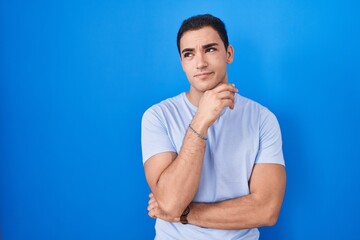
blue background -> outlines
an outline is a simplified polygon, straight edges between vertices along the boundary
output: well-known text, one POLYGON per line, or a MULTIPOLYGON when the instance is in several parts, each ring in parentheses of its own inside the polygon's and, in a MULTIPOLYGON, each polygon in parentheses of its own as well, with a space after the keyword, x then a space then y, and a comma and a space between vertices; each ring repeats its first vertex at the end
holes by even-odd
POLYGON ((261 228, 262 239, 357 239, 360 220, 359 187, 359 126, 360 36, 359 1, 294 1, 265 0, 261 1, 129 1, 101 0, 83 1, 36 1, 0 0, 0 214, 2 236, 4 240, 32 239, 36 240, 61 239, 154 239, 154 220, 147 216, 148 189, 142 166, 140 139, 140 125, 142 113, 153 104, 187 90, 189 86, 181 68, 176 47, 176 33, 183 19, 196 14, 209 12, 223 19, 227 26, 230 40, 235 49, 235 62, 228 68, 230 81, 236 84, 241 94, 257 101, 271 109, 277 116, 282 128, 288 179, 286 195, 279 221, 274 228, 261 228))

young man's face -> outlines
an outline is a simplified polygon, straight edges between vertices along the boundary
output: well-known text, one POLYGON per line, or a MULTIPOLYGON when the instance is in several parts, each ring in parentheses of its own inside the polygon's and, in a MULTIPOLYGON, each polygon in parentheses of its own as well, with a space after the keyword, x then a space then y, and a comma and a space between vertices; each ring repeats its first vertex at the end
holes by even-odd
POLYGON ((193 93, 202 93, 215 87, 221 83, 227 83, 227 78, 226 65, 232 62, 233 58, 233 49, 231 45, 226 50, 224 44, 219 35, 212 27, 205 27, 198 30, 188 31, 184 33, 180 40, 180 50, 182 67, 191 85, 190 92, 193 93))

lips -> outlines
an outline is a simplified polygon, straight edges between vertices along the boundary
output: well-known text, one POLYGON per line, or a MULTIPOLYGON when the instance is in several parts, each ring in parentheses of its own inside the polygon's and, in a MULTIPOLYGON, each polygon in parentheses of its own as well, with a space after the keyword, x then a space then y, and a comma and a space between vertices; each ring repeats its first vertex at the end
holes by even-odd
POLYGON ((194 77, 201 78, 206 78, 212 74, 214 73, 212 72, 202 72, 195 74, 194 77))

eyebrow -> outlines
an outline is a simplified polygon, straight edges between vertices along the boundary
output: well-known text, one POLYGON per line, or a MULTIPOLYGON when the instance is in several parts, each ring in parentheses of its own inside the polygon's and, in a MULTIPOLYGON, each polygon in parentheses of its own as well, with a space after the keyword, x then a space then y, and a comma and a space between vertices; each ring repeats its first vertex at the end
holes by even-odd
MULTIPOLYGON (((206 49, 214 46, 218 46, 220 44, 216 43, 210 43, 205 45, 204 46, 203 44, 202 49, 206 49)), ((181 53, 190 52, 192 52, 196 49, 192 48, 186 48, 182 50, 181 53)))

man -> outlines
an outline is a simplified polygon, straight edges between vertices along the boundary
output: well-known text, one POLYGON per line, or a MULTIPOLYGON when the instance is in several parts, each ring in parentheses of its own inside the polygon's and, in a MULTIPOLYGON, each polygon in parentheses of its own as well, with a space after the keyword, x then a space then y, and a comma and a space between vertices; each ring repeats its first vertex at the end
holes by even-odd
POLYGON ((156 218, 156 239, 259 239, 257 227, 274 225, 278 218, 285 190, 286 181, 280 129, 276 118, 268 109, 253 101, 239 95, 235 85, 229 83, 226 67, 234 60, 234 49, 229 43, 224 23, 212 15, 207 14, 192 17, 184 21, 178 32, 177 42, 182 67, 190 83, 189 91, 161 102, 151 107, 144 113, 142 121, 142 141, 143 159, 146 177, 151 190, 148 208, 149 216, 156 218))

